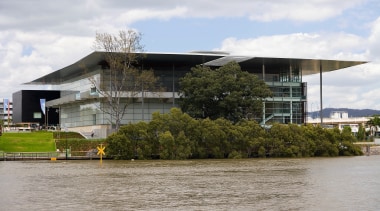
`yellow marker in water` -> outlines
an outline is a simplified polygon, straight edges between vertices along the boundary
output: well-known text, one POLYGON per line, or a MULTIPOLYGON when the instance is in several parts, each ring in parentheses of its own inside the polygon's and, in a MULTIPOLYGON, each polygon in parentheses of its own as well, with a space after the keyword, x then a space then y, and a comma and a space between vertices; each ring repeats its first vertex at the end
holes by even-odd
POLYGON ((105 146, 101 146, 103 145, 101 143, 99 148, 99 145, 97 148, 98 150, 97 155, 100 155, 100 162, 102 162, 102 155, 105 155, 104 148, 105 150, 105 146))

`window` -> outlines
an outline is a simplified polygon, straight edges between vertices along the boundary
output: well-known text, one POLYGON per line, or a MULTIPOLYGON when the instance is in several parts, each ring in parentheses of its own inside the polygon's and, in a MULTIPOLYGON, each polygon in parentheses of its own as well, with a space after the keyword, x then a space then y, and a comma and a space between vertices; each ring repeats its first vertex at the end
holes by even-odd
POLYGON ((33 114, 33 118, 36 119, 41 119, 42 117, 41 112, 34 112, 33 114))
POLYGON ((91 87, 90 91, 90 95, 96 95, 97 94, 97 90, 96 87, 91 87))
POLYGON ((93 121, 93 125, 96 125, 96 114, 93 114, 92 117, 93 121))

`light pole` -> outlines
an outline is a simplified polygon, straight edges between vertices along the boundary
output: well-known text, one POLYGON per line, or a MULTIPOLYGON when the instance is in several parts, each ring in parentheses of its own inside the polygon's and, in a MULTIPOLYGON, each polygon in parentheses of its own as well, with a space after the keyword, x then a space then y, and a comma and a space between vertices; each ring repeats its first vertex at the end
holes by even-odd
POLYGON ((66 153, 65 152, 66 155, 66 161, 68 158, 68 150, 67 152, 68 148, 67 135, 67 127, 65 127, 65 132, 66 146, 66 151, 65 149, 66 153))
POLYGON ((144 82, 142 82, 142 91, 141 89, 142 93, 142 110, 141 108, 142 112, 142 119, 144 122, 144 111, 145 113, 144 108, 144 82))
POLYGON ((49 122, 48 124, 49 118, 48 120, 49 116, 49 107, 47 107, 46 112, 46 130, 50 129, 48 128, 49 122))
MULTIPOLYGON (((149 87, 149 84, 146 82, 142 81, 141 84, 141 107, 142 117, 142 121, 146 120, 145 119, 144 115, 145 111, 144 107, 145 107, 144 105, 145 101, 144 103, 145 93, 150 91, 149 90, 150 85, 149 87), (147 86, 148 87, 144 88, 144 84, 147 84, 147 86), (146 88, 147 88, 148 88, 147 90, 146 88)), ((149 105, 149 102, 148 103, 149 105)))

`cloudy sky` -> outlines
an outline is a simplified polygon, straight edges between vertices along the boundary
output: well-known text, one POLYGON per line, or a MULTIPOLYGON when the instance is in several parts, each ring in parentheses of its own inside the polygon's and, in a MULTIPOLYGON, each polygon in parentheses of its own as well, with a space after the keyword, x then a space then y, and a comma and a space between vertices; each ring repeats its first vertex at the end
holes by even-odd
MULTIPOLYGON (((142 33, 142 42, 146 52, 173 52, 180 53, 198 50, 218 50, 227 51, 234 55, 285 57, 370 61, 370 63, 324 74, 324 88, 323 107, 358 108, 380 109, 380 1, 376 0, 215 0, 167 0, 163 1, 151 0, 68 0, 62 1, 40 0, 14 0, 0 2, 0 98, 11 98, 13 93, 19 90, 36 88, 20 84, 30 81, 71 64, 84 57, 93 51, 93 45, 96 32, 116 33, 120 30, 134 29, 142 33)), ((304 81, 308 82, 309 111, 319 110, 319 75, 304 77, 304 81)))

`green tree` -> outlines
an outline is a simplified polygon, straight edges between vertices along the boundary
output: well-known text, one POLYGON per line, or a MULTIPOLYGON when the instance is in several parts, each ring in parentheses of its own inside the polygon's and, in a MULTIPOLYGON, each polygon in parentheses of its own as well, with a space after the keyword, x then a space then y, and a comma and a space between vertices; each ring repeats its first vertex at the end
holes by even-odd
POLYGON ((268 150, 271 156, 278 157, 296 157, 300 156, 301 153, 298 145, 297 144, 301 141, 302 141, 299 134, 294 130, 298 130, 297 125, 291 125, 293 124, 287 125, 283 124, 275 123, 268 132, 267 134, 268 138, 268 150))
POLYGON ((175 140, 175 144, 176 146, 174 150, 175 155, 175 159, 185 159, 190 158, 191 154, 191 147, 192 145, 190 139, 187 137, 185 135, 183 131, 181 131, 175 140))
MULTIPOLYGON (((237 151, 241 153, 241 157, 252 157, 255 150, 255 156, 256 156, 261 153, 258 152, 263 143, 263 139, 265 135, 265 132, 263 128, 255 121, 242 121, 235 125, 236 129, 240 132, 239 140, 237 140, 237 142, 234 146, 237 151)), ((265 147, 264 149, 264 157, 265 155, 265 147)))
MULTIPOLYGON (((339 155, 347 156, 358 155, 362 155, 362 152, 360 148, 352 143, 357 139, 352 135, 351 128, 347 126, 346 128, 345 126, 341 132, 340 140, 339 144, 338 142, 339 155)), ((360 132, 360 127, 359 130, 360 132)))
MULTIPOLYGON (((236 149, 237 149, 239 144, 239 140, 241 140, 242 136, 240 132, 237 128, 237 126, 230 121, 224 118, 219 118, 214 121, 212 121, 216 126, 216 128, 220 131, 215 131, 214 134, 218 134, 216 139, 214 148, 213 152, 215 157, 218 158, 224 158, 226 157, 236 149)), ((236 152, 239 153, 241 152, 236 152)))
POLYGON ((170 132, 171 131, 166 131, 166 132, 159 135, 159 139, 161 147, 160 152, 160 158, 163 159, 173 159, 175 158, 174 153, 175 143, 174 138, 170 132))
POLYGON ((315 139, 313 139, 313 140, 315 144, 315 151, 314 155, 317 156, 322 156, 326 157, 331 156, 338 156, 339 152, 338 146, 340 141, 340 132, 338 128, 330 129, 325 129, 319 126, 315 127, 314 126, 315 139))
POLYGON ((310 148, 311 150, 309 143, 304 134, 304 130, 305 131, 303 127, 296 124, 289 124, 288 126, 289 128, 290 138, 288 141, 287 147, 291 153, 290 156, 293 157, 306 157, 310 156, 310 148))
MULTIPOLYGON (((168 114, 160 114, 157 112, 153 114, 153 117, 149 124, 150 136, 153 141, 153 150, 157 149, 157 144, 156 140, 159 140, 153 137, 158 137, 165 133, 170 132, 171 137, 173 137, 173 140, 176 147, 175 147, 172 155, 168 156, 167 157, 165 153, 166 159, 183 159, 187 158, 191 156, 194 145, 196 134, 198 124, 196 120, 192 118, 187 114, 183 113, 179 108, 172 108, 168 114)), ((160 139, 158 148, 161 149, 162 147, 162 139, 160 139)), ((166 135, 164 140, 168 140, 166 135)), ((159 151, 158 154, 162 154, 159 151)), ((164 142, 167 143, 167 141, 164 142)))
POLYGON ((380 126, 380 119, 379 115, 374 115, 367 123, 367 124, 376 126, 380 126))
POLYGON ((260 158, 266 157, 266 151, 264 146, 260 146, 258 150, 258 157, 262 157, 260 158))
POLYGON ((124 135, 119 133, 114 133, 107 137, 107 141, 106 155, 115 159, 129 159, 133 158, 134 153, 133 150, 133 145, 131 141, 124 135))
POLYGON ((153 119, 149 123, 143 122, 122 126, 118 132, 113 134, 107 138, 107 155, 119 159, 129 159, 137 157, 140 159, 150 159, 152 155, 160 155, 161 159, 217 158, 275 157, 298 157, 321 156, 344 156, 361 155, 362 153, 359 147, 353 144, 355 138, 351 133, 350 128, 345 128, 342 132, 338 128, 326 129, 319 126, 308 125, 302 126, 294 124, 284 124, 274 123, 270 129, 264 130, 256 121, 243 120, 235 124, 227 119, 221 118, 214 120, 209 118, 197 120, 182 112, 177 108, 173 108, 168 114, 153 113, 153 119))
POLYGON ((227 144, 227 137, 226 132, 227 132, 225 127, 223 127, 224 123, 231 123, 228 121, 223 119, 219 119, 215 121, 211 120, 208 118, 199 121, 199 132, 197 135, 195 153, 196 156, 200 158, 223 158, 225 153, 229 151, 227 144))
POLYGON ((366 136, 366 132, 365 129, 362 124, 359 124, 359 127, 357 135, 357 139, 358 141, 362 141, 365 140, 366 136))
POLYGON ((153 124, 156 129, 158 133, 163 133, 169 130, 174 137, 178 136, 180 132, 184 132, 184 136, 190 137, 190 134, 193 134, 195 129, 197 120, 194 119, 187 114, 182 112, 179 108, 172 108, 169 113, 165 114, 160 114, 157 112, 153 114, 153 118, 149 124, 153 124))
POLYGON ((268 97, 272 96, 272 93, 264 81, 259 79, 256 75, 241 70, 239 64, 235 62, 231 62, 221 67, 216 69, 204 66, 193 67, 191 72, 186 74, 180 81, 180 99, 179 103, 182 110, 195 118, 209 118, 213 120, 222 117, 234 122, 237 122, 242 119, 258 118, 262 116, 263 100, 268 97))
POLYGON ((340 141, 347 141, 351 142, 355 141, 355 137, 353 136, 351 127, 347 126, 345 126, 341 132, 341 137, 340 141))
POLYGON ((122 126, 118 132, 112 135, 107 138, 108 151, 110 155, 116 158, 125 159, 140 158, 144 159, 149 157, 152 153, 152 146, 149 142, 147 131, 148 131, 148 126, 146 122, 141 122, 134 124, 130 124, 122 126))
POLYGON ((355 145, 351 142, 347 141, 343 141, 339 146, 339 155, 344 156, 354 156, 363 155, 363 153, 360 147, 356 145, 355 145))
POLYGON ((371 125, 371 132, 372 134, 370 135, 376 135, 372 133, 374 132, 377 132, 377 128, 380 127, 380 119, 379 115, 374 115, 367 123, 370 127, 371 125))

